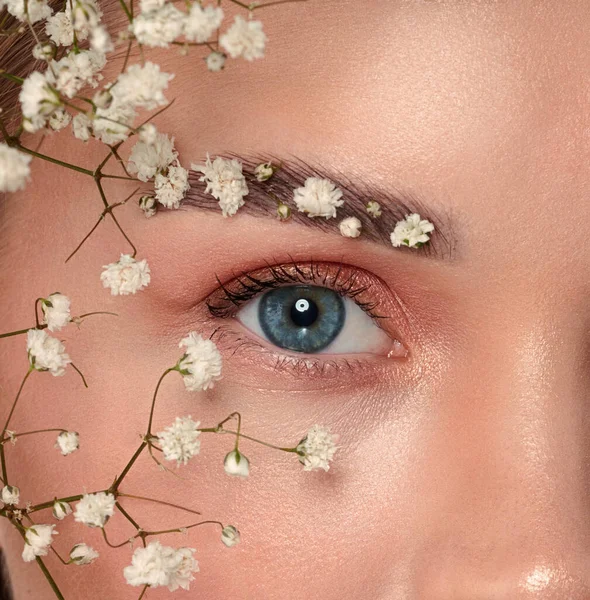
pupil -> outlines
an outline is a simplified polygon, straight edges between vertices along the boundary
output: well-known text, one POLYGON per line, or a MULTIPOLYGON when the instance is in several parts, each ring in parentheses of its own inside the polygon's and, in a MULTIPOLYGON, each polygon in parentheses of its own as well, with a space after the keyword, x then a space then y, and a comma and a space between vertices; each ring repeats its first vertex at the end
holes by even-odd
POLYGON ((299 298, 294 304, 291 309, 291 318, 294 324, 300 327, 309 327, 317 320, 319 313, 317 305, 314 301, 303 298, 299 298))

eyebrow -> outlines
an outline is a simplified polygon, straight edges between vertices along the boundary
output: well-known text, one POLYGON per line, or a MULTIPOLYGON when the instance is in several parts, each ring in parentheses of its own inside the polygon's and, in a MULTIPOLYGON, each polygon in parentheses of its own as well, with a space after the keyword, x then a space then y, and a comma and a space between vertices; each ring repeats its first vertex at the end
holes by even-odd
MULTIPOLYGON (((406 252, 438 260, 449 260, 455 257, 455 239, 452 233, 452 224, 448 214, 443 209, 428 211, 426 202, 416 195, 373 183, 367 177, 352 179, 337 169, 329 169, 306 162, 296 157, 260 156, 248 156, 226 153, 218 155, 230 159, 234 158, 241 161, 249 192, 244 198, 245 202, 236 215, 246 213, 256 217, 265 217, 277 220, 277 199, 292 209, 290 221, 325 232, 341 236, 338 225, 343 218, 354 216, 362 222, 361 236, 357 239, 364 239, 384 245, 392 250, 406 252), (293 190, 302 186, 308 177, 316 177, 328 179, 343 192, 344 204, 338 208, 336 218, 310 217, 305 213, 298 211, 293 199, 293 190), (413 213, 418 213, 422 219, 428 219, 435 227, 429 242, 420 248, 392 247, 390 235, 398 221, 413 213), (258 182, 253 171, 257 165, 269 162, 280 167, 267 182, 258 182), (366 206, 370 200, 380 203, 382 215, 374 219, 367 213, 366 206)), ((205 193, 205 183, 199 181, 201 173, 190 171, 189 180, 190 187, 182 204, 183 207, 191 207, 219 212, 218 201, 209 193, 205 193)))

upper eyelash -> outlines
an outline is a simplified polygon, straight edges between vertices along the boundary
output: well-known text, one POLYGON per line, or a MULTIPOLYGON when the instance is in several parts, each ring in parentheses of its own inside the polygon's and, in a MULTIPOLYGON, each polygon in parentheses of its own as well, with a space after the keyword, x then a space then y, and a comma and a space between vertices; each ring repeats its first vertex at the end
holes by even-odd
POLYGON ((219 318, 226 318, 232 316, 237 308, 262 292, 276 288, 291 283, 318 283, 352 299, 361 309, 374 319, 381 319, 386 318, 374 312, 380 302, 374 301, 362 301, 359 296, 371 288, 371 284, 357 285, 358 274, 353 270, 343 278, 341 276, 345 268, 344 263, 319 263, 311 260, 305 263, 290 263, 279 265, 267 265, 266 272, 255 277, 250 274, 243 274, 235 279, 228 285, 224 284, 216 277, 220 287, 220 292, 215 299, 207 299, 206 304, 211 316, 219 318), (330 268, 336 268, 336 272, 331 275, 330 268), (236 289, 230 289, 231 285, 236 289))

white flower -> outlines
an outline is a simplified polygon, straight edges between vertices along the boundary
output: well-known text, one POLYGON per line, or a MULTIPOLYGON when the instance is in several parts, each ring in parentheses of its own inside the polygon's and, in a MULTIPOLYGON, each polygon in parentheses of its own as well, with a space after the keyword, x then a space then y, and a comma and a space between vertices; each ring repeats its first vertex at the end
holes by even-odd
POLYGON ((354 217, 349 217, 342 220, 339 225, 339 229, 342 236, 346 237, 355 238, 360 236, 362 226, 361 222, 358 218, 354 217))
POLYGON ((34 560, 36 556, 44 556, 48 554, 48 549, 52 542, 52 536, 58 534, 58 532, 54 530, 55 525, 38 525, 36 524, 26 529, 25 536, 25 544, 22 557, 25 562, 30 562, 34 560))
POLYGON ((73 117, 72 122, 72 127, 74 135, 77 139, 84 141, 88 141, 90 134, 91 122, 87 115, 83 113, 79 113, 73 117))
POLYGON ((208 70, 213 72, 217 72, 223 69, 226 60, 226 56, 222 53, 216 51, 212 51, 205 59, 208 70))
POLYGON ((47 81, 68 98, 72 98, 85 86, 97 87, 98 83, 102 78, 100 72, 106 63, 106 58, 103 53, 92 50, 73 52, 73 51, 58 61, 51 61, 46 72, 47 81))
POLYGON ((139 132, 139 140, 145 144, 150 145, 154 145, 157 140, 157 128, 151 123, 146 123, 140 127, 139 132))
POLYGON ((178 363, 178 368, 184 380, 185 386, 188 391, 200 391, 209 389, 214 387, 214 382, 221 379, 222 362, 222 358, 215 344, 210 340, 204 339, 194 331, 180 341, 179 347, 185 347, 185 352, 178 363))
POLYGON ((174 138, 169 138, 167 134, 157 133, 155 142, 150 144, 144 142, 140 140, 133 147, 129 158, 128 167, 129 173, 136 173, 139 180, 146 182, 157 174, 156 173, 164 170, 177 158, 178 154, 174 148, 174 138))
POLYGON ((157 205, 155 197, 147 195, 145 195, 139 198, 139 206, 144 213, 145 217, 149 218, 155 215, 157 211, 157 205))
POLYGON ((237 450, 233 450, 227 454, 224 460, 224 470, 229 475, 243 477, 247 477, 249 474, 249 460, 237 450))
POLYGON ((115 498, 111 493, 99 492, 94 494, 85 494, 76 506, 74 514, 74 520, 91 527, 103 527, 114 512, 115 498))
POLYGON ((44 316, 43 323, 47 324, 47 329, 52 332, 57 331, 68 324, 71 318, 70 307, 70 298, 58 292, 52 294, 46 299, 41 300, 42 309, 44 316))
POLYGON ((221 536, 221 541, 228 547, 232 547, 240 542, 240 533, 233 525, 229 525, 223 528, 221 536))
POLYGON ((421 220, 418 213, 409 214, 404 220, 398 221, 391 235, 391 242, 394 247, 398 247, 404 245, 410 247, 419 247, 429 241, 428 233, 434 231, 434 225, 427 220, 421 220))
POLYGON ((99 557, 99 553, 89 546, 83 543, 75 545, 70 552, 70 561, 78 565, 84 565, 91 564, 95 559, 99 557))
POLYGON ((85 39, 88 37, 88 33, 98 27, 102 14, 95 1, 93 0, 73 0, 73 23, 79 39, 85 39))
POLYGON ((121 254, 120 261, 103 266, 103 271, 101 274, 101 280, 104 288, 110 288, 112 295, 124 295, 133 294, 144 289, 150 282, 150 269, 147 263, 146 259, 139 261, 127 254, 121 254))
POLYGON ((79 433, 72 431, 62 431, 57 437, 55 447, 60 450, 63 456, 69 455, 75 451, 79 448, 79 433))
POLYGON ((193 421, 190 415, 187 417, 177 417, 174 423, 161 432, 157 433, 158 441, 163 453, 165 459, 169 461, 177 461, 177 467, 181 464, 187 464, 188 460, 199 453, 200 449, 200 432, 198 429, 200 422, 193 421))
POLYGON ((52 511, 54 517, 59 520, 63 520, 67 516, 73 512, 69 503, 62 501, 56 501, 53 506, 52 511))
POLYGON ((254 173, 258 181, 261 182, 267 181, 273 174, 275 170, 271 162, 263 163, 256 166, 254 170, 254 173))
POLYGON ((149 13, 157 10, 161 8, 166 4, 166 0, 140 0, 140 13, 149 13))
POLYGON ((74 30, 71 18, 71 14, 69 2, 66 2, 66 9, 56 13, 47 19, 45 26, 46 33, 53 42, 57 45, 68 46, 73 44, 74 36, 74 30))
POLYGON ((5 5, 8 12, 19 20, 33 23, 48 18, 51 14, 51 9, 45 0, 28 0, 25 7, 25 0, 3 0, 0 4, 0 9, 5 5))
POLYGON ((58 131, 66 127, 70 123, 72 119, 71 114, 64 109, 60 108, 54 112, 50 115, 48 121, 49 127, 55 131, 58 131))
POLYGON ((219 7, 208 6, 204 8, 197 2, 193 2, 185 21, 184 30, 184 34, 187 40, 199 43, 205 42, 210 38, 214 31, 220 27, 224 16, 223 10, 219 7))
POLYGON ((314 177, 310 177, 306 179, 303 187, 296 188, 294 191, 294 200, 300 212, 305 212, 311 217, 321 216, 327 218, 325 219, 336 217, 336 208, 341 206, 344 202, 342 199, 342 191, 338 188, 330 181, 326 179, 314 177))
POLYGON ((375 201, 369 201, 367 204, 366 208, 367 212, 371 217, 376 218, 380 217, 382 213, 381 209, 380 204, 375 201))
POLYGON ((153 588, 167 586, 170 591, 174 591, 179 588, 189 590, 190 582, 195 579, 192 573, 199 571, 198 562, 193 558, 194 548, 181 548, 177 550, 163 545, 156 541, 149 544, 144 548, 137 548, 132 557, 132 564, 124 568, 123 573, 128 584, 134 586, 141 586, 148 585, 153 588))
POLYGON ((39 371, 48 371, 55 376, 62 376, 65 372, 65 368, 71 361, 61 341, 47 334, 45 330, 31 329, 27 333, 27 350, 31 366, 39 371))
POLYGON ((114 49, 113 43, 107 30, 104 26, 100 25, 93 28, 91 33, 90 44, 91 49, 103 53, 107 53, 113 51, 114 49))
POLYGON ((38 60, 48 61, 54 58, 56 50, 55 45, 50 43, 37 43, 33 48, 32 54, 35 59, 38 60))
POLYGON ((310 428, 305 438, 300 441, 297 447, 297 451, 299 455, 299 460, 304 466, 304 471, 310 471, 316 469, 321 469, 328 471, 330 467, 329 463, 333 458, 334 454, 338 448, 335 444, 339 436, 331 434, 329 428, 317 424, 310 428))
POLYGON ((5 485, 2 489, 1 493, 1 497, 2 501, 5 505, 17 505, 20 500, 20 492, 19 488, 15 486, 5 485))
POLYGON ((94 119, 92 124, 95 137, 99 139, 106 144, 114 144, 126 140, 130 132, 130 128, 136 116, 136 112, 133 106, 117 102, 112 102, 109 106, 97 108, 94 119))
POLYGON ((24 127, 29 132, 34 132, 45 126, 47 117, 61 104, 59 97, 50 87, 44 74, 34 70, 23 82, 19 96, 23 116, 25 119, 24 127))
POLYGON ((264 57, 265 45, 267 38, 262 29, 262 21, 246 20, 238 14, 231 26, 220 38, 220 44, 232 58, 236 58, 240 56, 249 61, 264 57))
POLYGON ((24 188, 30 175, 30 169, 29 165, 32 157, 6 145, 5 143, 0 143, 0 192, 14 192, 24 188))
POLYGON ((282 221, 284 221, 288 220, 291 216, 291 208, 287 205, 281 202, 279 202, 277 209, 277 218, 282 221))
POLYGON ((169 81, 175 76, 161 71, 159 65, 148 61, 144 65, 136 64, 129 67, 126 72, 119 75, 116 82, 110 90, 114 98, 120 102, 130 104, 135 107, 140 107, 150 110, 169 103, 162 92, 168 87, 169 81))
POLYGON ((182 34, 185 20, 185 14, 177 9, 171 3, 164 3, 160 8, 147 12, 143 11, 133 19, 133 23, 129 25, 129 29, 134 35, 139 43, 152 47, 166 47, 178 37, 182 34))
POLYGON ((247 195, 249 190, 244 176, 242 172, 242 163, 235 159, 228 160, 221 157, 216 157, 212 163, 208 153, 205 165, 200 165, 192 164, 191 169, 204 174, 198 180, 207 183, 205 191, 206 193, 210 192, 219 202, 224 217, 233 216, 244 203, 243 196, 247 195))
POLYGON ((188 182, 188 171, 179 165, 176 166, 170 165, 165 176, 160 173, 156 174, 154 185, 155 189, 155 197, 161 204, 168 208, 175 209, 179 208, 179 205, 190 186, 188 182))

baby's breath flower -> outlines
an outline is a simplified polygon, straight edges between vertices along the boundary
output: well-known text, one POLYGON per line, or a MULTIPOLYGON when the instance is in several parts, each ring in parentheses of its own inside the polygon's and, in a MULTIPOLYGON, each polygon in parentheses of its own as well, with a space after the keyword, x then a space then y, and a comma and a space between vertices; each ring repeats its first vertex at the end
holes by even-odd
POLYGON ((184 27, 184 34, 187 40, 199 43, 204 43, 210 38, 214 31, 220 27, 224 16, 223 10, 219 7, 209 6, 203 8, 199 2, 193 2, 187 15, 184 27))
POLYGON ((226 58, 225 54, 216 51, 212 51, 205 59, 206 65, 209 71, 217 72, 223 69, 225 64, 226 58))
POLYGON ((56 501, 53 506, 52 511, 54 517, 59 520, 63 520, 67 516, 73 512, 69 503, 62 501, 56 501))
POLYGON ((149 218, 155 215, 157 211, 157 205, 155 197, 147 195, 145 195, 139 198, 139 206, 144 213, 145 217, 149 218))
POLYGON ((288 205, 281 202, 279 202, 277 209, 277 216, 279 220, 284 221, 288 220, 291 216, 291 209, 288 205))
POLYGON ((37 43, 33 48, 32 55, 37 60, 49 61, 55 57, 56 53, 56 48, 55 44, 51 43, 37 43))
POLYGON ((87 115, 83 113, 79 113, 73 117, 72 122, 72 126, 73 132, 75 137, 83 141, 87 141, 90 137, 91 131, 91 122, 87 115))
POLYGON ((123 573, 128 584, 134 586, 142 586, 147 585, 152 588, 167 586, 170 591, 174 591, 180 587, 185 590, 189 589, 191 581, 195 580, 193 573, 199 571, 198 562, 193 558, 194 548, 181 548, 177 550, 163 545, 156 541, 149 544, 144 548, 137 548, 132 557, 132 564, 124 568, 123 573))
POLYGON ((249 474, 249 461, 246 456, 242 454, 236 449, 235 449, 227 454, 224 460, 224 469, 227 474, 232 476, 247 477, 249 474))
POLYGON ((233 23, 230 27, 219 39, 220 44, 232 58, 236 58, 240 56, 249 61, 264 57, 265 46, 267 38, 262 28, 262 22, 251 20, 246 21, 242 16, 237 15, 233 23))
POLYGON ((362 226, 361 222, 358 218, 354 217, 349 217, 342 220, 339 225, 339 229, 342 236, 346 237, 355 238, 360 236, 362 226))
POLYGON ((144 289, 148 286, 151 278, 150 273, 150 269, 147 263, 146 259, 139 261, 127 254, 121 254, 119 261, 115 263, 111 263, 103 266, 103 271, 101 274, 101 280, 104 288, 110 288, 112 295, 124 295, 133 294, 144 289))
POLYGON ((156 434, 165 459, 169 461, 177 461, 177 467, 182 464, 186 465, 189 459, 198 454, 200 450, 200 432, 198 429, 200 422, 193 421, 190 415, 187 417, 177 417, 172 425, 168 427, 163 431, 156 434))
POLYGON ((142 181, 146 182, 153 177, 159 172, 164 171, 171 163, 175 161, 178 155, 174 148, 174 138, 169 138, 167 134, 157 133, 156 139, 153 143, 149 144, 140 140, 133 147, 129 158, 128 169, 130 173, 137 173, 137 177, 142 181))
POLYGON ((37 524, 30 527, 26 528, 25 535, 25 544, 22 557, 25 562, 31 562, 38 556, 44 556, 48 554, 48 550, 52 542, 52 536, 59 533, 54 531, 55 525, 49 525, 37 524))
POLYGON ((228 547, 232 547, 236 545, 240 542, 240 533, 233 525, 229 525, 223 528, 221 536, 221 541, 228 547))
POLYGON ((44 127, 48 116, 61 104, 60 98, 56 92, 52 90, 44 74, 34 70, 23 82, 19 96, 23 116, 25 120, 23 125, 28 132, 34 132, 44 127))
POLYGON ((434 230, 434 225, 427 220, 421 220, 420 215, 415 213, 409 215, 403 220, 399 221, 391 234, 391 242, 394 247, 398 247, 404 245, 410 247, 419 247, 428 242, 430 238, 428 234, 434 230))
POLYGON ((5 143, 0 143, 0 192, 14 192, 24 188, 31 172, 29 165, 32 157, 6 145, 5 143))
POLYGON ((210 340, 203 339, 200 335, 193 331, 180 341, 179 347, 185 348, 185 352, 179 361, 177 367, 183 378, 187 391, 203 391, 214 387, 214 383, 221 379, 222 362, 222 358, 215 344, 210 340))
POLYGON ((165 175, 160 173, 156 174, 154 185, 156 199, 164 206, 170 209, 177 209, 190 186, 188 182, 188 171, 179 165, 170 165, 165 175))
POLYGON ((75 545, 70 552, 70 561, 75 564, 80 565, 84 565, 91 564, 95 559, 99 557, 99 553, 89 546, 83 543, 75 545))
POLYGON ((207 183, 205 191, 210 193, 218 200, 224 217, 233 216, 244 203, 243 197, 249 192, 245 178, 242 172, 242 164, 239 160, 235 159, 228 160, 221 157, 216 157, 212 163, 208 153, 205 165, 200 165, 192 164, 191 169, 204 174, 198 180, 207 183))
POLYGON ((74 40, 74 30, 71 18, 71 14, 69 2, 66 2, 66 9, 63 11, 57 12, 47 19, 45 26, 45 32, 56 45, 67 46, 72 45, 74 40))
POLYGON ((254 170, 254 175, 255 173, 256 179, 260 182, 264 182, 271 178, 274 173, 274 168, 271 162, 263 163, 256 166, 254 170))
POLYGON ((371 217, 376 218, 380 217, 382 213, 381 208, 379 203, 375 201, 369 201, 366 206, 367 213, 371 216, 371 217))
POLYGON ((146 123, 140 127, 139 132, 139 140, 145 144, 150 145, 154 145, 157 140, 157 128, 151 123, 146 123))
POLYGON ((46 0, 16 0, 3 0, 0 3, 0 8, 6 6, 7 11, 16 18, 21 21, 27 21, 31 24, 47 18, 51 15, 51 10, 46 0))
POLYGON ((114 50, 114 46, 112 42, 111 38, 107 30, 104 26, 100 25, 93 28, 91 33, 90 44, 91 49, 105 54, 114 50))
POLYGON ((294 200, 300 212, 305 212, 311 217, 325 217, 326 219, 336 217, 336 208, 342 206, 344 202, 342 199, 342 191, 338 188, 330 181, 326 179, 314 177, 310 177, 306 179, 303 187, 296 188, 294 191, 294 200))
POLYGON ((99 24, 102 14, 95 1, 96 0, 73 0, 73 15, 72 19, 77 35, 81 39, 86 39, 89 32, 96 28, 99 24))
POLYGON ((93 50, 86 50, 88 51, 71 52, 58 61, 52 61, 46 73, 47 81, 68 98, 72 98, 85 86, 97 87, 98 83, 102 78, 100 72, 106 63, 106 58, 104 54, 93 50))
POLYGON ((177 9, 170 3, 155 3, 162 5, 154 10, 144 11, 143 6, 147 6, 142 2, 142 12, 134 18, 132 23, 129 25, 129 29, 134 35, 139 43, 151 47, 167 47, 182 34, 185 20, 185 14, 177 9))
POLYGON ((136 112, 133 106, 117 102, 112 102, 109 106, 103 108, 98 107, 92 124, 95 137, 99 139, 105 144, 114 144, 126 140, 129 135, 131 127, 136 116, 136 112))
POLYGON ((297 447, 297 451, 299 455, 299 460, 304 466, 304 471, 310 471, 316 469, 321 469, 328 471, 330 467, 329 463, 337 449, 336 443, 338 436, 331 434, 329 428, 317 424, 310 428, 306 436, 299 443, 297 447))
POLYGON ((62 431, 57 437, 55 447, 60 450, 63 456, 69 455, 75 451, 79 448, 79 433, 72 431, 62 431))
POLYGON ((27 333, 27 349, 30 365, 35 369, 39 371, 48 371, 55 376, 62 376, 65 372, 65 368, 71 361, 61 341, 47 334, 45 330, 31 329, 27 333))
POLYGON ((2 502, 6 505, 17 505, 20 500, 20 491, 18 487, 9 485, 5 485, 2 489, 1 494, 1 498, 2 502))
POLYGON ((113 96, 108 88, 106 88, 96 92, 92 100, 94 104, 97 108, 106 109, 110 107, 114 100, 113 96))
POLYGON ((64 109, 63 108, 59 108, 49 116, 48 123, 49 127, 55 131, 58 131, 68 126, 72 119, 71 114, 64 109))
POLYGON ((125 72, 118 76, 117 81, 110 90, 116 100, 124 104, 129 104, 137 108, 141 107, 149 110, 169 104, 163 93, 174 75, 162 72, 157 64, 147 61, 143 66, 138 64, 131 65, 125 72))
POLYGON ((76 506, 74 514, 74 520, 90 527, 103 527, 114 512, 115 498, 111 493, 99 492, 94 494, 85 494, 76 506))
POLYGON ((41 305, 44 316, 43 323, 47 324, 47 329, 53 332, 58 331, 69 323, 71 318, 70 307, 70 299, 65 295, 56 292, 41 300, 41 305))

